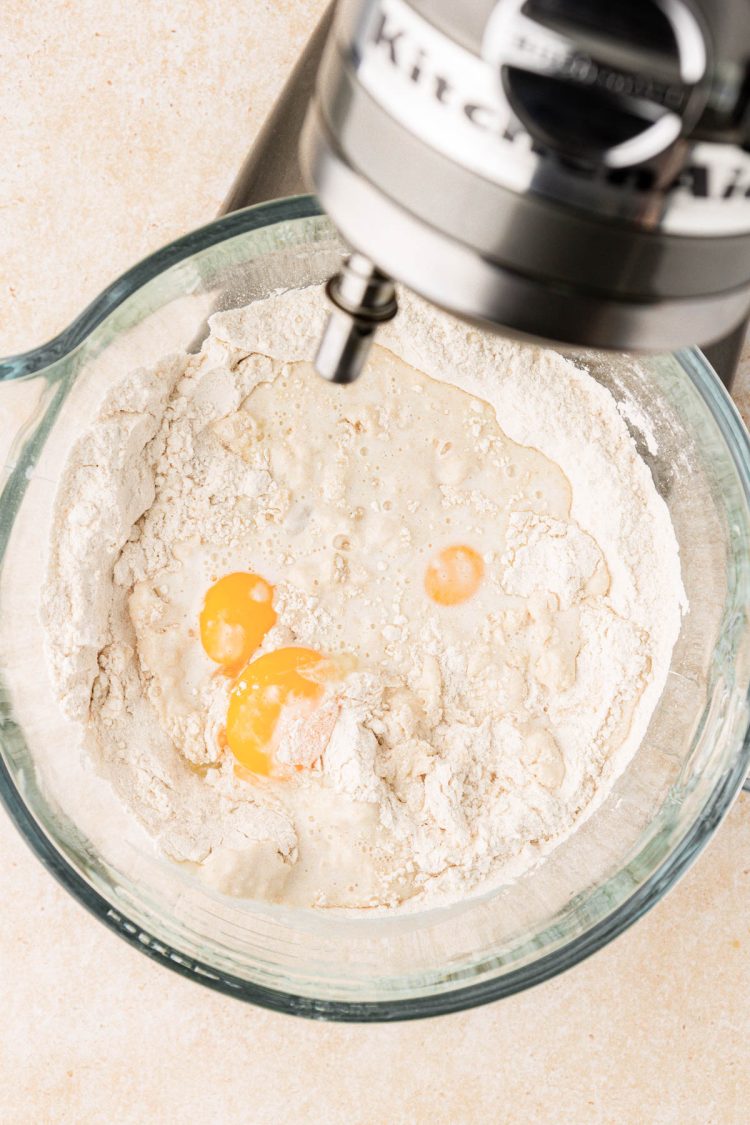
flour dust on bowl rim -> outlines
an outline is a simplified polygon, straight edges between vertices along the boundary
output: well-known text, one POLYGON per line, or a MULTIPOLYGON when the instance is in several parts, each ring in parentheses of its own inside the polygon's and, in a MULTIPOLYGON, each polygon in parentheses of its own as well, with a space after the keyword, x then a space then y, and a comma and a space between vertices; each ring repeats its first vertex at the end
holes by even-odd
POLYGON ((646 359, 587 351, 576 359, 616 397, 669 512, 677 537, 689 604, 663 693, 642 745, 602 806, 541 865, 514 883, 448 907, 392 916, 351 917, 230 898, 201 884, 178 865, 156 856, 145 835, 132 828, 108 785, 96 776, 73 786, 68 767, 73 735, 63 719, 38 705, 44 660, 38 645, 38 582, 58 479, 73 435, 93 417, 102 394, 116 379, 173 351, 197 350, 212 311, 246 304, 282 289, 322 283, 337 267, 344 248, 310 196, 261 205, 216 221, 155 253, 109 287, 69 329, 41 349, 0 362, 0 436, 4 457, 0 518, 0 792, 14 822, 43 863, 78 900, 115 931, 157 961, 220 991, 273 1009, 324 1019, 386 1021, 458 1010, 515 993, 569 968, 623 931, 673 886, 711 836, 743 783, 750 758, 748 727, 750 563, 750 450, 747 434, 725 390, 697 350, 646 359), (106 810, 107 830, 92 827, 89 809, 106 810))

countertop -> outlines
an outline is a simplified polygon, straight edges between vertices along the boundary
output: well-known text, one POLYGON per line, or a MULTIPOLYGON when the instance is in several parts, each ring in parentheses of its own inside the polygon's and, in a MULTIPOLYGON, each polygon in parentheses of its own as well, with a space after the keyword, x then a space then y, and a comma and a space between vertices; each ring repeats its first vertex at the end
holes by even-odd
MULTIPOLYGON (((703 856, 666 900, 613 944, 567 974, 520 996, 474 1011, 420 1023, 372 1027, 311 1024, 257 1010, 171 974, 131 949, 89 916, 41 869, 3 812, 0 820, 0 1123, 186 1122, 202 1123, 407 1122, 733 1123, 747 1121, 750 1098, 750 801, 742 795, 703 856)), ((140 257, 212 216, 324 3, 320 0, 182 0, 66 0, 6 0, 0 13, 0 354, 26 349, 58 331, 112 278, 140 257)), ((746 356, 737 394, 741 408, 750 408, 750 358, 746 356)))

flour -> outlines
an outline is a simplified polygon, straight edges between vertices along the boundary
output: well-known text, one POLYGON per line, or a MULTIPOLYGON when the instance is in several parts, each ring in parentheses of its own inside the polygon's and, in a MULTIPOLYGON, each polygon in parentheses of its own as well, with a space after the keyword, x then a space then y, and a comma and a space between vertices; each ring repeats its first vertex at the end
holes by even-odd
POLYGON ((171 357, 112 388, 93 427, 77 442, 60 483, 43 610, 50 664, 63 712, 79 724, 86 751, 165 852, 226 892, 320 907, 393 908, 460 897, 492 881, 511 880, 538 862, 600 805, 640 744, 665 682, 684 604, 677 546, 667 511, 609 393, 562 356, 480 333, 404 294, 398 318, 382 332, 369 372, 352 388, 327 387, 308 368, 325 312, 320 293, 315 289, 286 294, 211 318, 211 334, 199 355, 171 357), (277 620, 258 653, 294 644, 341 655, 347 672, 311 718, 287 721, 279 738, 278 760, 292 772, 285 781, 259 778, 239 768, 222 740, 230 683, 218 676, 195 637, 203 596, 214 578, 235 569, 258 572, 274 585, 277 620), (432 552, 449 542, 470 543, 482 554, 485 579, 466 606, 434 606, 424 595, 423 574, 432 552))

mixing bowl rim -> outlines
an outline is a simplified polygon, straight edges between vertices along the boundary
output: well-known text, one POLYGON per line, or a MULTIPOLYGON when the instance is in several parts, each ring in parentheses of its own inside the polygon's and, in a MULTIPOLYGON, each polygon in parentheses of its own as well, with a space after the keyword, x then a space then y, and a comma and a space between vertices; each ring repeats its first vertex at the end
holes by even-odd
POLYGON ((325 216, 315 196, 300 194, 249 207, 212 221, 166 244, 131 267, 105 287, 65 329, 40 346, 5 357, 0 357, 0 383, 40 372, 62 360, 80 346, 109 315, 144 285, 183 260, 231 238, 283 222, 325 216))
MULTIPOLYGON (((272 1010, 311 1018, 353 1022, 388 1022, 457 1012, 515 994, 567 970, 602 948, 646 913, 675 884, 702 851, 742 786, 750 759, 750 730, 746 730, 733 764, 716 787, 701 817, 694 821, 671 853, 627 899, 583 934, 537 960, 498 977, 427 996, 359 1002, 317 999, 261 986, 215 969, 209 964, 170 947, 118 911, 78 873, 37 822, 4 761, 0 756, 0 799, 15 826, 44 867, 85 908, 128 943, 179 974, 218 991, 272 1010)), ((65 330, 40 347, 0 361, 0 382, 40 372, 74 351, 108 315, 146 283, 180 261, 225 240, 283 222, 320 217, 324 214, 314 196, 297 196, 261 204, 214 221, 162 247, 112 282, 65 330)), ((750 439, 731 399, 698 349, 684 349, 675 355, 715 417, 732 457, 746 500, 750 506, 750 439)))

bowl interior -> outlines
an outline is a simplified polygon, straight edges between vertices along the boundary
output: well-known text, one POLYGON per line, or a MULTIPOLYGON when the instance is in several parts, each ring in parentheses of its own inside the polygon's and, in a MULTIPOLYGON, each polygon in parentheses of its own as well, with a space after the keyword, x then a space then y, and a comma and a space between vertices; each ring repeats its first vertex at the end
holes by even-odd
POLYGON ((81 764, 73 730, 56 714, 40 644, 37 601, 46 563, 45 549, 57 481, 72 441, 95 415, 104 392, 119 377, 170 352, 199 347, 211 311, 242 305, 275 291, 322 282, 337 268, 343 248, 326 219, 279 202, 204 228, 182 260, 155 271, 153 260, 134 272, 127 298, 44 369, 0 388, 0 395, 24 396, 7 459, 0 513, 0 726, 4 798, 37 851, 89 907, 151 954, 233 994, 305 1014, 364 1019, 428 1014, 503 995, 555 973, 604 943, 650 905, 690 862, 726 808, 747 771, 748 605, 749 600, 747 438, 727 396, 697 351, 646 359, 599 353, 582 353, 577 359, 615 395, 672 517, 681 553, 684 585, 690 602, 663 695, 642 746, 602 807, 541 866, 511 885, 451 907, 397 917, 347 918, 224 897, 201 884, 188 872, 156 855, 149 841, 129 821, 106 783, 81 764))

